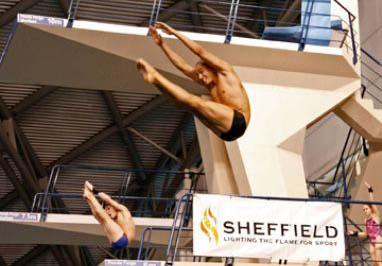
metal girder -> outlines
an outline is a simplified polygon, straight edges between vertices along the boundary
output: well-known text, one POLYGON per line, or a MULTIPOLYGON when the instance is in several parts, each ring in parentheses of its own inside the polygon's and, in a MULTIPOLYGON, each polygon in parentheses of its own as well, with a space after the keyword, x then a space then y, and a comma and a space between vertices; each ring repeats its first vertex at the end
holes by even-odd
POLYGON ((28 193, 23 186, 19 179, 18 179, 16 174, 7 160, 4 158, 2 153, 0 151, 0 164, 2 168, 6 174, 22 200, 27 210, 31 207, 32 203, 28 193))
MULTIPOLYGON (((182 130, 192 121, 193 117, 190 113, 186 113, 178 126, 174 131, 171 136, 166 148, 168 150, 171 152, 176 154, 177 150, 179 149, 180 143, 180 138, 179 140, 180 134, 178 133, 182 130)), ((154 169, 163 169, 169 159, 169 157, 165 154, 163 152, 157 161, 154 169)), ((152 183, 155 177, 155 173, 154 173, 150 175, 150 179, 148 180, 147 181, 143 195, 144 195, 148 196, 152 187, 152 183)))
MULTIPOLYGON (((180 142, 180 131, 181 131, 192 122, 194 116, 189 113, 186 113, 178 126, 174 131, 167 145, 166 149, 170 151, 171 153, 175 153, 176 155, 178 148, 179 150, 180 142)), ((165 165, 169 158, 166 154, 162 154, 159 158, 156 164, 155 169, 163 169, 164 165, 165 165)))
POLYGON ((12 113, 14 117, 20 114, 25 111, 31 107, 39 101, 54 91, 58 87, 46 86, 41 88, 34 93, 30 95, 18 103, 12 108, 10 112, 12 113))
POLYGON ((1 255, 0 256, 0 266, 7 266, 7 265, 5 261, 1 255))
POLYGON ((193 25, 195 26, 196 30, 203 31, 203 26, 199 10, 198 4, 199 0, 187 0, 188 4, 189 4, 189 8, 191 12, 191 20, 193 25))
MULTIPOLYGON (((158 17, 158 21, 165 22, 169 20, 176 15, 179 11, 186 10, 189 6, 188 2, 185 0, 179 0, 171 6, 167 8, 160 13, 158 17)), ((149 22, 149 19, 147 19, 137 24, 140 26, 147 26, 149 22)))
POLYGON ((92 255, 89 250, 90 249, 88 249, 84 247, 79 247, 81 255, 82 258, 83 256, 83 258, 82 262, 83 261, 85 262, 85 266, 91 266, 96 265, 96 263, 92 255))
POLYGON ((70 0, 59 0, 61 6, 65 12, 66 16, 67 15, 70 7, 70 0))
POLYGON ((20 146, 21 146, 25 156, 24 156, 31 168, 31 171, 35 172, 36 170, 37 174, 38 175, 34 174, 40 179, 44 178, 46 179, 48 178, 48 174, 45 168, 40 161, 37 156, 32 146, 24 134, 21 128, 16 124, 15 125, 15 132, 20 146))
MULTIPOLYGON (((33 148, 24 134, 21 128, 14 121, 14 130, 19 144, 24 152, 26 163, 24 163, 25 168, 29 169, 30 172, 28 174, 32 177, 36 177, 35 170, 40 174, 39 178, 47 178, 47 172, 38 159, 35 153, 33 148)), ((38 101, 43 97, 52 92, 55 88, 48 88, 41 93, 37 93, 38 95, 33 94, 33 95, 27 98, 32 99, 30 100, 21 101, 25 103, 22 105, 22 109, 25 110, 30 107, 32 103, 36 103, 38 101)), ((6 106, 4 102, 0 96, 0 113, 2 117, 9 119, 14 119, 13 114, 6 106)), ((14 155, 10 154, 14 159, 15 159, 14 155)), ((18 166, 22 167, 19 162, 18 166)), ((37 182, 37 178, 33 181, 37 182)), ((16 152, 22 160, 20 155, 16 152)))
POLYGON ((12 266, 21 266, 28 265, 28 261, 29 262, 49 250, 49 246, 45 245, 38 245, 37 247, 33 248, 27 253, 12 264, 12 266))
MULTIPOLYGON (((133 139, 128 131, 124 127, 122 122, 123 120, 122 115, 119 110, 117 104, 114 99, 113 94, 109 91, 103 91, 102 93, 106 103, 112 115, 114 121, 117 125, 120 132, 121 137, 126 146, 128 155, 131 160, 132 160, 134 168, 138 169, 142 169, 144 168, 142 163, 138 152, 134 143, 133 139)), ((139 184, 144 184, 146 177, 145 173, 141 171, 137 173, 140 178, 138 181, 139 184)))
POLYGON ((301 15, 301 0, 295 0, 290 6, 288 10, 284 13, 277 23, 276 26, 282 26, 287 22, 292 22, 297 19, 298 16, 301 15))
MULTIPOLYGON (((3 146, 5 150, 12 158, 16 166, 20 172, 29 190, 34 193, 39 192, 41 189, 38 184, 33 178, 32 174, 29 170, 27 166, 20 155, 8 140, 8 138, 6 134, 3 129, 2 127, 0 130, 0 142, 3 146)), ((12 115, 1 98, 0 99, 0 110, 1 116, 8 119, 12 118, 12 115)))
POLYGON ((39 186, 35 181, 33 178, 31 173, 28 168, 23 161, 21 157, 11 144, 9 142, 6 135, 3 131, 4 130, 0 129, 0 143, 4 146, 5 150, 12 158, 15 163, 16 166, 20 172, 24 180, 27 185, 29 190, 34 193, 38 192, 41 190, 39 186))
MULTIPOLYGON (((219 18, 220 18, 228 23, 228 17, 213 8, 212 7, 205 4, 200 4, 199 6, 207 11, 212 14, 219 18)), ((242 32, 240 33, 244 33, 254 38, 259 38, 260 36, 254 32, 250 30, 244 26, 236 22, 235 27, 236 27, 242 32)))
POLYGON ((22 266, 27 265, 34 259, 35 259, 43 254, 48 251, 51 250, 59 265, 64 266, 72 265, 75 266, 81 266, 81 263, 77 261, 73 261, 73 257, 69 256, 63 251, 63 247, 61 246, 60 246, 38 245, 38 246, 32 249, 26 254, 14 263, 13 262, 12 266, 22 266))
POLYGON ((286 10, 287 10, 287 8, 289 5, 291 0, 285 0, 284 4, 283 5, 282 10, 279 15, 277 19, 277 21, 281 19, 280 18, 284 15, 286 10))
POLYGON ((22 13, 26 11, 26 10, 30 8, 37 3, 41 1, 42 0, 23 0, 19 2, 14 6, 8 10, 0 16, 0 27, 5 25, 12 21, 16 16, 18 13, 22 13))
POLYGON ((16 190, 13 190, 7 194, 0 199, 0 210, 2 210, 7 206, 9 205, 17 199, 18 199, 18 195, 19 196, 16 190))
POLYGON ((266 10, 262 9, 263 22, 265 27, 266 27, 270 24, 268 24, 268 19, 266 10))
MULTIPOLYGON (((42 190, 41 189, 37 180, 33 179, 33 175, 21 156, 9 142, 7 137, 3 129, 0 129, 0 142, 4 146, 5 150, 12 158, 16 166, 20 172, 27 186, 28 190, 34 194, 42 190)), ((33 148, 30 144, 20 128, 19 128, 15 122, 15 131, 19 144, 24 147, 27 152, 26 157, 32 161, 38 171, 40 178, 47 177, 47 172, 35 154, 33 148)), ((80 266, 81 262, 80 258, 74 254, 70 254, 71 252, 70 247, 63 247, 61 252, 69 258, 67 259, 73 260, 73 265, 80 266)), ((12 113, 9 111, 1 97, 0 98, 0 113, 2 117, 9 119, 13 119, 12 113)), ((61 257, 55 249, 52 249, 53 253, 60 265, 67 265, 64 263, 60 263, 61 257)), ((62 201, 57 201, 57 204, 64 208, 66 207, 62 201)), ((10 179, 12 176, 12 172, 11 174, 10 179)), ((22 195, 18 193, 20 196, 22 195)))
MULTIPOLYGON (((73 160, 96 145, 104 140, 111 135, 119 131, 118 125, 112 125, 98 133, 63 156, 54 162, 49 165, 49 170, 56 164, 64 164, 69 162, 73 160)), ((157 96, 157 97, 136 110, 130 113, 122 119, 122 126, 125 127, 127 126, 143 115, 149 112, 153 109, 157 107, 165 102, 164 96, 157 96)))
MULTIPOLYGON (((187 155, 186 159, 183 163, 180 170, 182 172, 191 167, 197 156, 200 156, 200 153, 198 140, 196 134, 193 140, 187 153, 187 155)), ((177 174, 173 179, 168 187, 173 188, 178 188, 180 184, 184 178, 184 174, 177 174)), ((170 193, 172 191, 165 188, 163 188, 162 192, 161 197, 169 197, 174 196, 170 193)))
POLYGON ((153 146, 159 150, 163 153, 170 157, 174 160, 178 162, 182 162, 181 161, 178 157, 156 143, 156 142, 145 136, 141 133, 135 129, 131 127, 127 127, 127 129, 128 131, 133 133, 153 146))

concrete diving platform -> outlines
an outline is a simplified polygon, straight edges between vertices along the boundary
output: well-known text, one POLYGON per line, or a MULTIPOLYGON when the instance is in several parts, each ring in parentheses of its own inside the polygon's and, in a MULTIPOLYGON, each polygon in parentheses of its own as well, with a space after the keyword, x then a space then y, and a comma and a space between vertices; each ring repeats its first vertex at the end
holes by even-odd
MULTIPOLYGON (((13 212, 0 212, 0 244, 40 244, 63 245, 80 245, 103 246, 109 246, 110 244, 104 234, 103 230, 95 218, 90 215, 64 214, 48 214, 45 222, 40 222, 41 213, 13 212)), ((135 217, 134 221, 136 225, 136 237, 133 246, 138 246, 143 230, 148 227, 159 227, 168 228, 173 225, 173 219, 159 218, 149 218, 135 217)), ((159 245, 167 245, 170 233, 170 230, 164 231, 153 230, 151 236, 151 243, 159 245)), ((192 234, 190 231, 190 239, 192 234)))
MULTIPOLYGON (((203 93, 204 89, 200 87, 180 73, 170 62, 163 53, 147 35, 147 28, 85 21, 74 21, 73 28, 67 28, 67 19, 18 14, 16 25, 9 39, 1 61, 0 70, 0 81, 10 83, 32 84, 89 89, 138 92, 145 93, 160 93, 152 86, 144 83, 135 66, 135 60, 141 57, 146 59, 174 82, 196 93, 203 93)), ((224 44, 224 36, 218 35, 183 32, 188 37, 199 42, 206 48, 239 69, 237 71, 243 82, 250 81, 251 77, 241 74, 240 69, 267 69, 285 72, 304 73, 358 78, 357 70, 352 63, 352 55, 346 48, 306 45, 304 52, 298 51, 298 44, 283 42, 234 37, 230 45, 224 44)), ((194 63, 198 60, 178 41, 171 36, 164 36, 167 42, 189 62, 194 63)))
MULTIPOLYGON (((165 266, 167 262, 163 261, 143 261, 121 260, 110 260, 108 259, 99 264, 99 266, 165 266)), ((224 266, 226 262, 200 262, 180 261, 176 261, 171 265, 176 266, 224 266)), ((264 266, 281 265, 278 263, 255 263, 235 261, 234 266, 264 266)), ((311 262, 303 263, 292 263, 288 262, 288 265, 319 265, 316 263, 311 262)))

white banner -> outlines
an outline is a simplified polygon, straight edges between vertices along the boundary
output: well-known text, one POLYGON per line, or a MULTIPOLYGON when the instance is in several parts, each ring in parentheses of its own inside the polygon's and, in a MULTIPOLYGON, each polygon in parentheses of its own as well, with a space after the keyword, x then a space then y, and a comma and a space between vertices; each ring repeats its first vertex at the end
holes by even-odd
POLYGON ((305 202, 255 199, 218 195, 196 194, 193 198, 193 251, 195 256, 224 257, 259 258, 286 259, 292 260, 311 261, 340 261, 344 259, 345 253, 345 248, 342 209, 341 204, 325 202, 305 202))

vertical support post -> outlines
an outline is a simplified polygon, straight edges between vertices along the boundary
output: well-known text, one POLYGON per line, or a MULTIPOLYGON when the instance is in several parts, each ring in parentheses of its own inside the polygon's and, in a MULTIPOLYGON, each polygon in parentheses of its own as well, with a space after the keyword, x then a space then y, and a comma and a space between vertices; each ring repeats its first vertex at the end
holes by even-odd
POLYGON ((48 211, 48 196, 50 189, 51 186, 53 191, 59 172, 59 170, 60 166, 58 165, 54 167, 53 167, 51 171, 50 177, 48 183, 48 184, 44 193, 44 198, 43 196, 41 211, 40 222, 44 222, 46 219, 48 211))
POLYGON ((234 264, 234 258, 226 258, 225 261, 225 266, 233 266, 234 264))
MULTIPOLYGON (((348 246, 344 249, 348 251, 346 252, 349 259, 349 265, 353 265, 352 253, 351 248, 349 241, 346 241, 346 232, 345 234, 345 245, 348 246)), ((344 226, 344 231, 347 232, 348 232, 347 224, 347 220, 346 215, 344 208, 344 205, 342 205, 343 218, 344 226)))
POLYGON ((343 158, 349 141, 351 134, 353 131, 353 130, 351 127, 348 132, 346 140, 340 156, 339 162, 338 163, 334 174, 333 183, 337 180, 336 179, 339 169, 341 166, 341 162, 343 158))
POLYGON ((233 36, 236 22, 237 16, 240 0, 232 0, 230 10, 226 32, 226 34, 225 43, 228 44, 230 43, 233 36))
POLYGON ((70 5, 68 11, 68 19, 67 28, 72 28, 73 24, 74 21, 77 15, 79 6, 80 0, 71 0, 70 5), (76 4, 73 3, 76 1, 76 4))
POLYGON ((358 247, 360 251, 359 257, 360 256, 361 265, 364 266, 364 262, 363 253, 361 241, 358 237, 357 241, 358 247))
MULTIPOLYGON (((158 0, 154 0, 153 3, 153 4, 150 16, 149 22, 149 26, 153 25, 155 23, 153 23, 156 11, 157 1, 158 0)), ((149 31, 148 34, 149 36, 149 31)))
POLYGON ((346 168, 343 158, 341 160, 342 173, 343 183, 344 194, 344 198, 346 199, 348 198, 347 191, 348 193, 347 184, 347 175, 346 168))
POLYGON ((353 55, 353 64, 356 65, 358 61, 358 55, 357 48, 356 44, 354 31, 353 24, 353 18, 351 13, 349 11, 348 13, 350 29, 351 39, 352 43, 353 55))
POLYGON ((166 261, 165 265, 172 265, 176 257, 176 254, 179 242, 180 235, 183 228, 183 222, 185 217, 185 213, 187 208, 187 202, 192 201, 192 194, 184 194, 178 201, 178 203, 173 223, 169 240, 166 253, 166 261), (175 231, 176 231, 174 252, 171 257, 171 249, 174 239, 175 231), (183 209, 183 211, 181 211, 181 207, 183 202, 186 202, 186 206, 183 209), (178 218, 180 214, 180 219, 178 219, 178 218))
MULTIPOLYGON (((162 0, 154 0, 152 9, 149 21, 149 26, 153 26, 156 22, 157 21, 159 16, 160 10, 162 4, 162 0)), ((149 35, 150 35, 149 31, 148 34, 149 35)))
MULTIPOLYGON (((298 51, 303 51, 305 47, 307 38, 308 37, 310 24, 311 16, 313 11, 314 1, 316 0, 311 0, 308 2, 307 9, 308 10, 302 10, 302 12, 305 12, 304 19, 302 22, 301 29, 300 41, 298 51)), ((301 16, 303 15, 302 13, 301 16)))

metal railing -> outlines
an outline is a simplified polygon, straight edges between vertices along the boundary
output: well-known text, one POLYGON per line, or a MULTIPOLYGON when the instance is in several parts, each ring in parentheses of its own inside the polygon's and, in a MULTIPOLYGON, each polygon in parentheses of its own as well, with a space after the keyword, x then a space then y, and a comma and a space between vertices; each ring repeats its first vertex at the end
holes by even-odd
MULTIPOLYGON (((357 161, 359 161, 366 156, 368 156, 368 145, 367 141, 351 128, 349 128, 340 157, 337 163, 320 178, 316 181, 308 182, 308 188, 312 197, 324 197, 333 196, 349 198, 351 196, 348 189, 353 180, 355 170, 357 161)), ((377 84, 382 76, 382 63, 369 52, 364 49, 361 49, 361 55, 359 59, 361 63, 362 69, 361 75, 362 79, 361 96, 373 100, 374 104, 380 107, 382 106, 382 85, 377 84)))
POLYGON ((167 195, 172 196, 177 193, 184 194, 193 191, 197 180, 203 173, 176 171, 166 171, 135 169, 131 169, 112 167, 106 167, 86 165, 57 165, 52 168, 47 186, 44 192, 38 193, 35 195, 32 207, 32 212, 41 212, 41 220, 45 220, 46 216, 49 212, 79 214, 89 213, 89 209, 86 202, 82 197, 84 182, 87 180, 94 184, 97 189, 110 195, 114 199, 118 200, 121 204, 125 204, 130 209, 134 216, 157 217, 170 217, 174 208, 176 203, 176 199, 171 197, 165 197, 160 193, 155 196, 155 189, 151 190, 147 187, 150 179, 155 187, 155 180, 170 180, 181 177, 191 179, 191 186, 188 188, 166 187, 159 181, 157 185, 162 187, 159 191, 166 190, 167 195), (147 195, 142 195, 144 190, 147 195), (147 180, 141 180, 144 176, 147 180))
MULTIPOLYGON (((142 13, 147 13, 148 19, 140 21, 131 21, 127 19, 134 6, 128 6, 118 11, 118 21, 122 24, 135 25, 147 27, 158 21, 162 21, 167 23, 179 30, 220 35, 224 36, 224 43, 230 43, 234 37, 240 37, 262 39, 268 39, 264 34, 267 28, 278 27, 284 27, 287 31, 291 29, 295 31, 291 38, 283 40, 298 43, 300 52, 304 50, 306 44, 314 43, 321 40, 310 31, 331 32, 327 45, 341 47, 345 45, 353 52, 353 64, 358 63, 358 55, 359 45, 356 40, 357 33, 353 24, 357 17, 338 0, 331 0, 331 5, 336 5, 345 15, 344 17, 334 16, 329 13, 313 12, 315 4, 314 0, 308 2, 303 11, 301 3, 298 7, 292 5, 293 1, 289 2, 289 6, 281 1, 266 1, 262 4, 245 2, 240 4, 240 0, 189 0, 170 6, 166 1, 158 0, 153 0, 150 12, 148 8, 149 2, 135 3, 135 8, 142 13), (327 19, 326 23, 315 24, 315 18, 327 19), (125 18, 121 18, 125 9, 125 18)), ((95 20, 93 12, 98 12, 97 21, 103 21, 108 22, 112 20, 113 12, 111 7, 100 3, 98 7, 85 0, 72 0, 68 12, 68 27, 72 27, 74 19, 95 20), (102 12, 103 8, 110 13, 103 18, 102 12)))
MULTIPOLYGON (((192 211, 191 213, 193 193, 189 193, 178 199, 172 227, 147 227, 142 234, 137 260, 148 260, 152 259, 152 254, 156 254, 155 260, 165 260, 167 265, 172 265, 177 261, 193 261, 195 262, 206 261, 207 258, 194 256, 192 248, 192 211), (169 238, 167 247, 159 245, 155 245, 151 243, 151 235, 156 232, 167 232, 169 238)), ((364 223, 356 223, 344 214, 344 223, 346 247, 346 258, 341 262, 336 262, 322 261, 319 265, 369 265, 373 262, 367 249, 370 242, 368 239, 361 239, 347 235, 348 229, 354 229, 360 231, 366 231, 364 223)), ((306 199, 302 198, 270 197, 252 196, 238 196, 238 197, 268 200, 272 200, 296 202, 335 202, 343 205, 343 210, 347 210, 349 206, 370 204, 382 206, 382 202, 374 202, 358 200, 354 200, 339 198, 310 198, 306 199)), ((234 265, 234 258, 222 258, 226 265, 234 265)))

